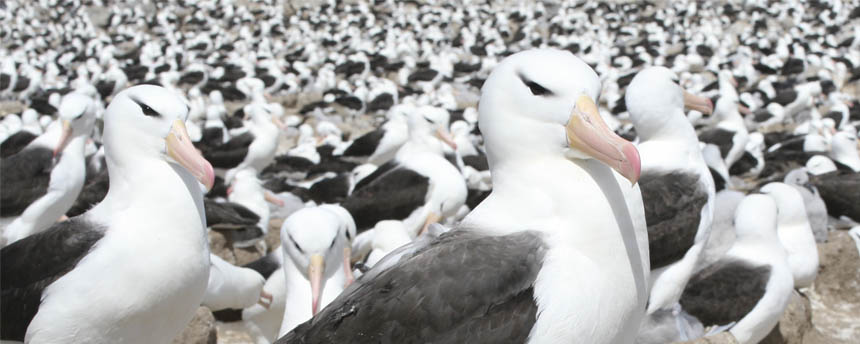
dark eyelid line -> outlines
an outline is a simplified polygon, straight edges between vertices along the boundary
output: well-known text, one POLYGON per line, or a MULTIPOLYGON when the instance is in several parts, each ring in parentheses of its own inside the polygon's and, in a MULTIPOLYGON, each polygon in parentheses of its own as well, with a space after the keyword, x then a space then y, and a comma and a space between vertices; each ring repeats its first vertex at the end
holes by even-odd
POLYGON ((525 85, 529 88, 533 95, 541 96, 550 95, 548 96, 554 95, 554 92, 524 76, 521 72, 517 72, 517 75, 525 85))
POLYGON ((304 252, 303 250, 298 244, 292 237, 288 232, 288 236, 290 240, 299 251, 299 252, 303 254, 304 252))
POLYGON ((161 117, 161 115, 156 111, 141 101, 133 97, 129 97, 132 101, 136 103, 141 109, 145 116, 156 117, 161 117))

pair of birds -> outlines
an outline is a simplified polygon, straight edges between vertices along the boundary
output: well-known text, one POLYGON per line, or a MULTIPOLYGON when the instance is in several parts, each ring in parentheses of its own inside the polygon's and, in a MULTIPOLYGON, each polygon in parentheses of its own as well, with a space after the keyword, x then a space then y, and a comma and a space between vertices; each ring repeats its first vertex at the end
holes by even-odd
MULTIPOLYGON (((533 50, 512 55, 496 66, 483 87, 478 119, 492 173, 493 191, 457 228, 432 240, 417 241, 367 278, 360 278, 313 318, 282 338, 279 342, 355 342, 406 341, 418 337, 425 341, 488 342, 510 341, 615 343, 633 341, 645 313, 650 266, 644 208, 637 183, 642 172, 637 147, 613 133, 603 121, 594 102, 600 91, 600 80, 589 66, 565 50, 533 50), (570 281, 582 281, 573 289, 570 281)), ((57 340, 80 342, 167 342, 181 330, 202 300, 210 269, 200 182, 210 188, 214 181, 213 168, 194 150, 183 124, 189 110, 184 101, 162 88, 139 85, 116 95, 105 117, 104 143, 111 188, 105 200, 88 212, 2 249, 2 338, 35 342, 57 340)))

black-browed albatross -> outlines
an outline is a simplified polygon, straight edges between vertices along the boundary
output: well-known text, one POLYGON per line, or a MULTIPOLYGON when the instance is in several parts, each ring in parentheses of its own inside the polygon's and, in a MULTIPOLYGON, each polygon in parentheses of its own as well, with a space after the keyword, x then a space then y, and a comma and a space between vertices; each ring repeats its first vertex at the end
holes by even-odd
POLYGON ((661 309, 671 309, 676 304, 687 282, 695 267, 709 234, 713 216, 714 182, 700 150, 695 130, 686 117, 684 111, 686 107, 709 115, 713 108, 710 99, 693 95, 683 90, 678 84, 677 74, 664 67, 649 67, 636 74, 627 89, 625 102, 632 121, 640 140, 638 147, 642 161, 642 175, 639 181, 648 229, 651 276, 650 291, 647 313, 652 314, 661 309))
POLYGON ((34 343, 51 342, 96 343, 167 343, 182 330, 200 305, 207 283, 209 271, 209 254, 201 182, 210 189, 214 181, 213 167, 194 149, 184 125, 188 109, 183 99, 161 87, 144 85, 130 88, 118 94, 108 108, 104 118, 104 143, 110 186, 106 199, 87 212, 3 248, 0 273, 2 281, 0 338, 34 343))
POLYGON ((639 156, 634 146, 613 133, 602 120, 593 101, 601 91, 598 77, 588 65, 565 50, 541 49, 513 54, 497 65, 482 88, 479 124, 484 136, 494 189, 491 194, 466 217, 461 226, 400 256, 400 260, 378 265, 360 278, 313 318, 280 339, 277 343, 304 343, 453 342, 470 343, 533 342, 632 343, 644 312, 647 295, 647 248, 642 207, 626 200, 639 176, 639 156))

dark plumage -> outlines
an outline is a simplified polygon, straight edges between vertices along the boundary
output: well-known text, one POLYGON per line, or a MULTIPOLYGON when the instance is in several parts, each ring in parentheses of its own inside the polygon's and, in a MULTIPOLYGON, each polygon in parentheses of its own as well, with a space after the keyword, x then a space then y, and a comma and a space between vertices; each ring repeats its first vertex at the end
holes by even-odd
POLYGON ((26 330, 38 310, 44 289, 73 269, 77 264, 104 235, 104 231, 83 219, 76 217, 68 221, 57 223, 47 230, 30 236, 15 242, 0 251, 0 282, 2 282, 2 295, 0 295, 0 307, 2 314, 0 321, 0 339, 23 341, 26 330))
POLYGON ((695 242, 695 237, 698 231, 702 209, 708 200, 708 194, 696 175, 676 172, 663 174, 647 173, 642 175, 639 181, 648 229, 651 269, 656 269, 670 264, 681 259, 695 242))
POLYGON ((102 201, 107 194, 109 187, 109 175, 106 169, 94 175, 87 173, 87 180, 74 204, 66 214, 67 216, 72 217, 82 214, 98 203, 102 201))
POLYGON ((719 147, 722 158, 725 158, 728 153, 734 145, 733 138, 736 132, 726 130, 717 128, 703 131, 704 132, 699 133, 699 141, 713 144, 719 147))
POLYGON ((248 148, 254 140, 254 136, 250 132, 234 137, 229 141, 219 146, 213 147, 198 147, 202 152, 204 157, 211 163, 213 167, 220 168, 231 168, 239 165, 244 159, 248 152, 248 148))
POLYGON ((350 212, 354 219, 359 232, 372 228, 379 221, 389 219, 402 220, 409 216, 413 210, 424 204, 429 185, 429 178, 409 169, 401 168, 393 161, 381 166, 370 175, 361 180, 355 187, 353 193, 343 201, 342 206, 350 212))
POLYGON ((311 320, 299 326, 275 343, 402 343, 416 341, 431 343, 524 343, 536 319, 537 306, 533 298, 533 285, 547 248, 538 233, 523 232, 502 236, 484 236, 467 231, 455 229, 420 247, 415 247, 413 252, 408 252, 389 268, 375 267, 351 285, 338 297, 311 320))
POLYGON ((366 111, 369 112, 381 111, 385 111, 391 108, 394 104, 394 99, 392 94, 386 93, 382 93, 376 97, 368 103, 366 111))
POLYGON ((236 228, 248 226, 256 226, 260 219, 259 215, 239 204, 231 202, 216 202, 208 199, 204 199, 204 207, 206 218, 206 225, 213 228, 236 228))
POLYGON ((821 197, 824 201, 829 215, 838 218, 842 216, 846 216, 856 221, 860 221, 860 203, 857 190, 860 190, 860 173, 844 171, 835 171, 828 173, 810 177, 810 181, 818 190, 821 197))
POLYGON ((7 158, 19 152, 24 148, 38 136, 26 130, 21 130, 6 138, 0 145, 0 158, 7 158))
POLYGON ((765 293, 767 283, 770 278, 770 266, 752 266, 740 261, 730 261, 728 262, 720 262, 708 267, 691 277, 682 295, 680 302, 684 310, 698 319, 706 326, 717 325, 726 325, 742 318, 752 310, 765 293))
POLYGON ((352 142, 343 153, 342 155, 346 157, 369 157, 374 153, 386 132, 380 128, 369 132, 359 137, 352 142))
POLYGON ((417 70, 408 76, 408 82, 411 83, 419 81, 430 81, 434 79, 438 74, 438 72, 432 69, 428 68, 425 68, 417 70))
POLYGON ((47 192, 50 180, 50 174, 53 167, 53 152, 46 148, 28 148, 0 162, 0 202, 0 216, 5 217, 20 215, 29 205, 47 192))
POLYGON ((326 203, 340 203, 348 196, 350 183, 349 174, 343 173, 334 177, 323 179, 313 184, 309 189, 309 194, 312 200, 319 204, 326 203))

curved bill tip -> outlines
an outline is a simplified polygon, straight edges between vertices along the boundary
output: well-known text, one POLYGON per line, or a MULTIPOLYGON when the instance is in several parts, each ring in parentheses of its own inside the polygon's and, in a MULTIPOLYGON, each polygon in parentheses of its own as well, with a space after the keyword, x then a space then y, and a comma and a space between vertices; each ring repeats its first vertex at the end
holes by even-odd
POLYGON ((187 170, 201 183, 205 186, 207 190, 211 190, 214 184, 214 170, 212 166, 193 145, 183 121, 175 120, 168 135, 165 139, 167 147, 167 155, 187 170))
POLYGON ((323 274, 325 267, 323 255, 315 254, 310 257, 310 263, 308 269, 308 276, 311 287, 312 295, 312 315, 316 315, 319 310, 319 301, 324 287, 323 282, 323 274))
POLYGON ((63 119, 62 122, 62 130, 59 142, 53 151, 53 156, 56 157, 59 153, 63 151, 70 141, 72 136, 73 129, 69 120, 63 119))
POLYGON ((635 185, 641 175, 641 163, 638 151, 632 143, 619 136, 606 125, 599 113, 596 104, 588 95, 582 95, 578 99, 566 127, 567 136, 570 147, 575 149, 608 165, 635 185))
POLYGON ((685 109, 694 110, 702 113, 706 115, 709 115, 713 113, 713 103, 709 98, 695 95, 688 92, 684 90, 683 95, 685 109))

